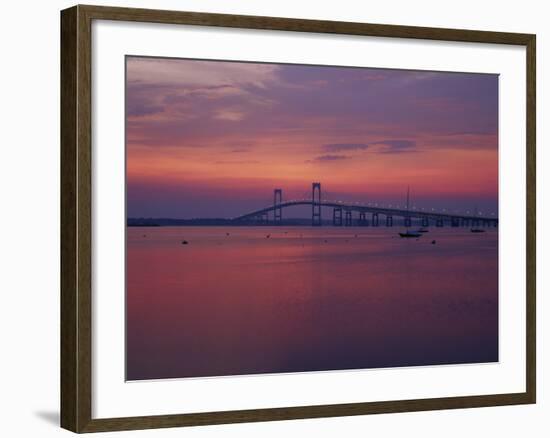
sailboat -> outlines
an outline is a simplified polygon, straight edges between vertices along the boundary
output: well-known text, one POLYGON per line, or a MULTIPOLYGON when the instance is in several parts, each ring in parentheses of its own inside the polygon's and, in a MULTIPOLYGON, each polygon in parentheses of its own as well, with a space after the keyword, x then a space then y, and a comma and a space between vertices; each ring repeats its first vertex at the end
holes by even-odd
MULTIPOLYGON (((399 232, 399 236, 402 238, 417 238, 421 236, 422 236, 422 232, 418 231, 411 231, 407 228, 405 232, 399 232)), ((410 189, 408 186, 407 189, 407 204, 406 209, 408 212, 409 208, 410 189)))

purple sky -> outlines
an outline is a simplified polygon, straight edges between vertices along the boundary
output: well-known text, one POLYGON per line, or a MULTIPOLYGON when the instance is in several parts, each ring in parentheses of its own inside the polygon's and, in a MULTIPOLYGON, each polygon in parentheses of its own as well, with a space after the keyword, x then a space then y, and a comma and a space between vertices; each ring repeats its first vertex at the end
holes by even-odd
POLYGON ((489 214, 498 210, 498 76, 491 75, 292 65, 204 61, 129 57, 127 61, 127 204, 129 217, 231 217, 271 203, 274 188, 282 188, 284 199, 300 198, 310 193, 312 181, 321 181, 327 198, 361 202, 403 203, 407 185, 411 187, 413 202, 418 207, 470 210, 475 206, 489 214))

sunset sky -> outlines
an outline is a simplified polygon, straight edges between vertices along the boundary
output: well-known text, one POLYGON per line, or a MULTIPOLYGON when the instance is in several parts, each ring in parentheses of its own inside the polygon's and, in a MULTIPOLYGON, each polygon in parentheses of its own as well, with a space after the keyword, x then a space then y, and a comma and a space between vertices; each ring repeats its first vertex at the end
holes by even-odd
MULTIPOLYGON (((272 203, 274 188, 281 188, 286 200, 310 196, 312 181, 321 181, 325 199, 403 205, 408 185, 411 189, 412 204, 419 207, 467 211, 477 207, 482 213, 498 212, 498 76, 494 75, 336 67, 127 57, 126 119, 127 167, 127 211, 129 217, 233 217, 272 203)), ((289 211, 287 217, 300 216, 289 211)))

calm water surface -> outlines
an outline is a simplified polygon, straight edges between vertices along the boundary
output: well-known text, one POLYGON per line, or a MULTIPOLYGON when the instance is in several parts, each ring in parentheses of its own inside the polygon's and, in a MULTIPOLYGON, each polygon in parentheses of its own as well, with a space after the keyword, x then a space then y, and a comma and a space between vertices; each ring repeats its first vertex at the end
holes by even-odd
POLYGON ((396 235, 400 228, 220 227, 128 227, 127 232, 127 376, 129 380, 163 378, 313 371, 342 369, 487 362, 498 361, 498 233, 493 228, 482 234, 471 234, 468 229, 433 228, 420 239, 401 239, 396 235))

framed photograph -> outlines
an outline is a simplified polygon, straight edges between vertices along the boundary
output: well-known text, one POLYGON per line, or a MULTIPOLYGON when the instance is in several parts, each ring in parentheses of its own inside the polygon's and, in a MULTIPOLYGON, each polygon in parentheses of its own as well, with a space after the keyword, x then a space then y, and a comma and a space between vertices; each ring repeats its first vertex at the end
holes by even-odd
POLYGON ((76 6, 61 12, 61 424, 75 433, 535 403, 535 35, 511 33, 88 6, 76 6))

